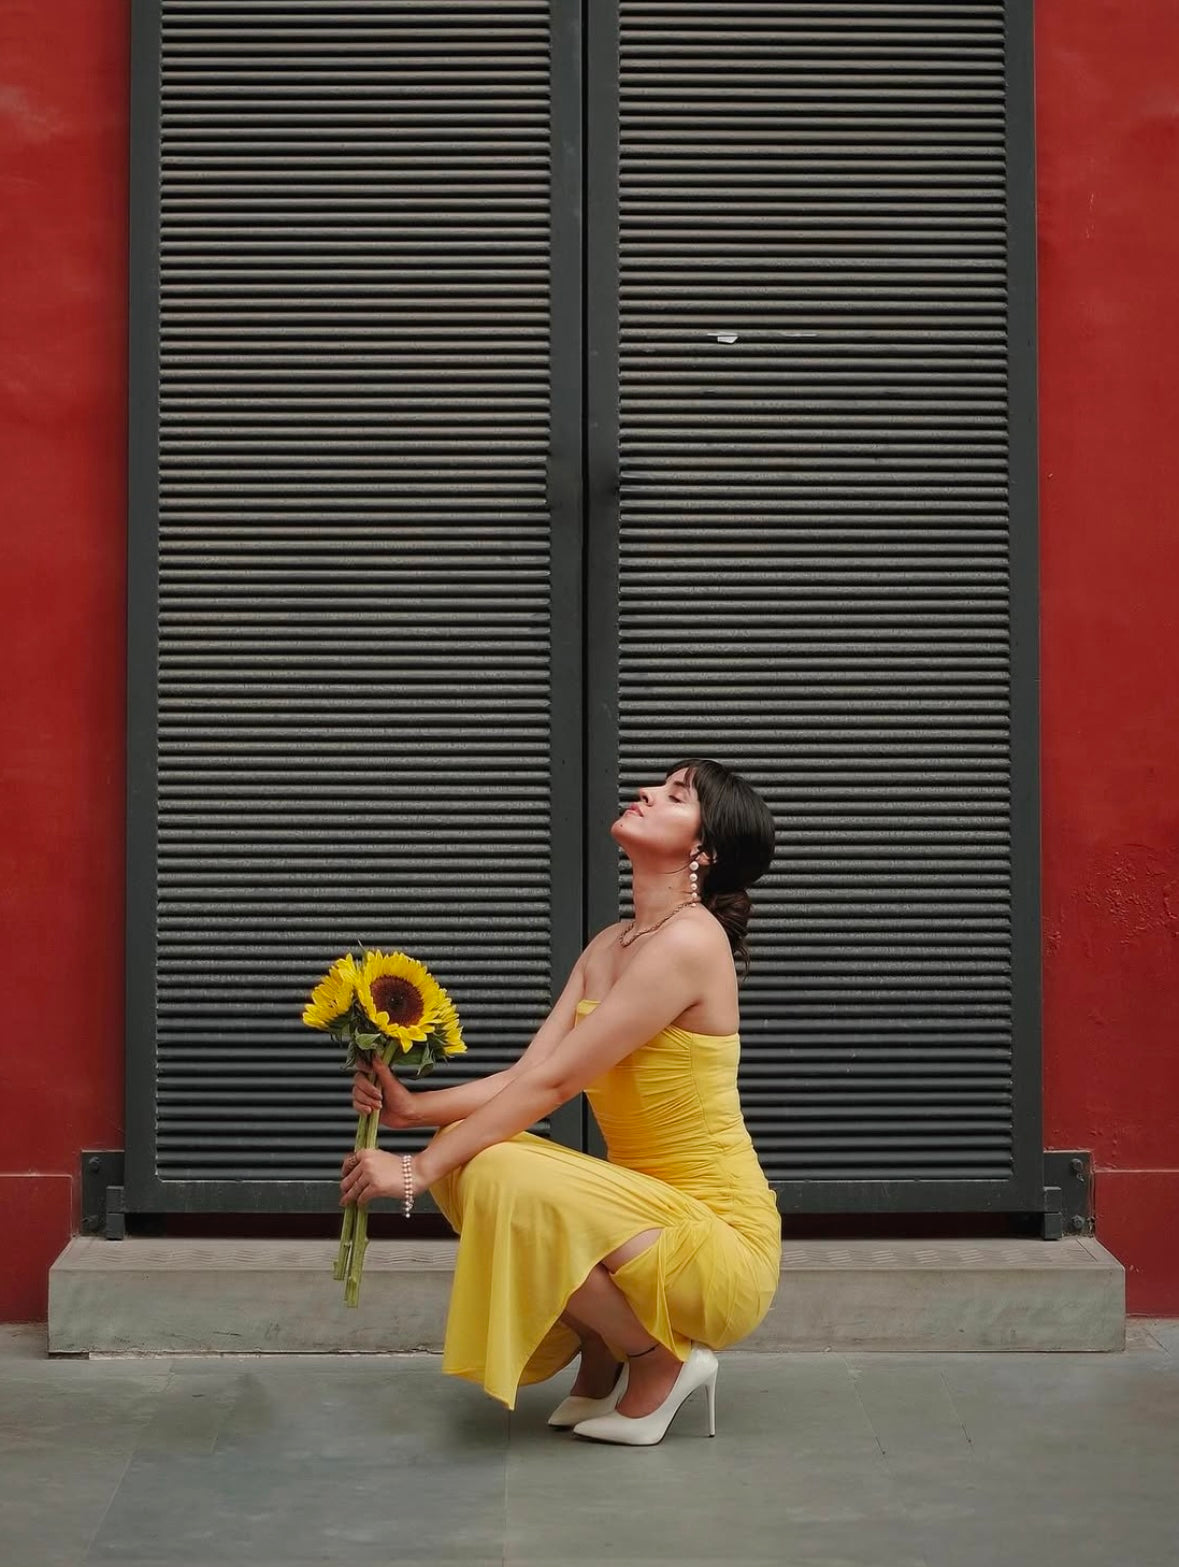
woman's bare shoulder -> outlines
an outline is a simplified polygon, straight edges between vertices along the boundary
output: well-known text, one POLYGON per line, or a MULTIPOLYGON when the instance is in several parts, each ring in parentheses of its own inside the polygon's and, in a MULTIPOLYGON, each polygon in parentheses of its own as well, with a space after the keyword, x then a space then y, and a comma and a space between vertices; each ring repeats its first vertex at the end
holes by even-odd
MULTIPOLYGON (((715 948, 729 951, 728 939, 721 924, 712 913, 701 905, 671 921, 661 929, 651 932, 648 944, 665 949, 669 946, 682 946, 691 951, 702 952, 715 948)), ((610 946, 634 922, 629 919, 621 919, 601 929, 590 939, 582 953, 583 961, 593 952, 610 946)))
POLYGON ((654 933, 656 937, 662 937, 664 946, 676 945, 688 952, 698 952, 714 948, 728 949, 728 937, 718 918, 705 906, 701 904, 686 910, 662 928, 654 933))
POLYGON ((687 967, 698 979, 702 996, 718 985, 725 991, 734 972, 732 951, 727 933, 716 917, 702 905, 685 912, 649 937, 651 950, 659 953, 661 960, 687 967))
POLYGON ((580 975, 582 996, 598 999, 598 993, 611 983, 615 965, 611 955, 611 949, 616 946, 618 934, 624 929, 627 922, 617 921, 599 930, 589 939, 579 957, 575 966, 580 975))
MULTIPOLYGON (((644 937, 643 950, 655 950, 663 952, 679 952, 708 968, 715 962, 723 967, 730 954, 728 938, 719 922, 709 911, 701 907, 685 913, 644 937)), ((590 968, 601 968, 603 964, 613 972, 617 972, 614 950, 620 938, 632 924, 632 920, 622 919, 602 928, 588 942, 578 961, 583 973, 590 968)))
POLYGON ((630 922, 626 920, 618 920, 602 928, 591 937, 584 950, 587 954, 596 947, 609 945, 611 937, 616 937, 630 922))
POLYGON ((625 926, 626 921, 618 921, 601 929, 590 938, 581 952, 577 966, 584 972, 596 957, 609 949, 625 926))

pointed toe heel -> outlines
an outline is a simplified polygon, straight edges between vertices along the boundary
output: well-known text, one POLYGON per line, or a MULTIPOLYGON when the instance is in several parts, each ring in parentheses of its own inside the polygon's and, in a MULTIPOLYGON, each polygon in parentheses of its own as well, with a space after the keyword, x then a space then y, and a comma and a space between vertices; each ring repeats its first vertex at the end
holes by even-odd
POLYGON ((575 1434, 594 1440, 629 1445, 654 1445, 661 1441, 679 1409, 695 1389, 704 1386, 707 1397, 709 1437, 715 1436, 715 1386, 719 1362, 713 1351, 703 1345, 693 1344, 668 1395, 657 1409, 642 1417, 627 1416, 616 1410, 579 1421, 573 1428, 575 1434))
POLYGON ((567 1396, 548 1418, 548 1425, 560 1429, 570 1429, 582 1421, 611 1413, 624 1393, 628 1380, 628 1366, 624 1363, 614 1387, 605 1397, 596 1399, 577 1395, 567 1396))

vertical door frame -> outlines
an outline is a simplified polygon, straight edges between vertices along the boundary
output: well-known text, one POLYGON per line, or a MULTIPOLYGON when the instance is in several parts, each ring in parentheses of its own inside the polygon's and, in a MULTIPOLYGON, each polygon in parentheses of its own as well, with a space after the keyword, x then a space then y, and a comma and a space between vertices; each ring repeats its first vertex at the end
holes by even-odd
POLYGON ((586 808, 586 937, 618 919, 618 851, 609 833, 619 807, 619 416, 619 0, 586 0, 586 230, 585 299, 586 321, 586 808))
MULTIPOLYGON (((585 874, 586 852, 584 632, 584 317, 583 89, 585 79, 581 6, 568 0, 550 0, 551 52, 551 177, 550 326, 551 408, 548 495, 551 523, 551 693, 554 697, 550 726, 551 914, 552 1002, 560 993, 585 944, 585 874)), ((553 1112, 549 1124, 554 1140, 578 1149, 585 1147, 585 1110, 581 1095, 553 1112)))
POLYGON ((1039 712, 1039 591, 1034 74, 1034 0, 1005 0, 1006 152, 1008 265, 1008 485, 1010 592, 1010 650, 1012 989, 1013 1186, 1020 1205, 1029 1211, 1044 1210, 1042 1102, 1042 1023, 1039 712))
POLYGON ((156 1008, 158 806, 157 737, 158 730, 159 436, 161 78, 161 0, 133 0, 130 15, 129 283, 128 361, 127 740, 125 959, 125 1208, 131 1212, 159 1207, 155 1106, 157 1063, 156 1008))
MULTIPOLYGON (((585 148, 586 224, 585 265, 585 547, 586 569, 585 619, 586 847, 584 878, 586 938, 618 920, 619 851, 609 833, 619 809, 619 408, 619 0, 583 0, 585 16, 586 81, 585 148)), ((605 1141, 586 1101, 584 1105, 583 1147, 600 1158, 606 1155, 605 1141)))

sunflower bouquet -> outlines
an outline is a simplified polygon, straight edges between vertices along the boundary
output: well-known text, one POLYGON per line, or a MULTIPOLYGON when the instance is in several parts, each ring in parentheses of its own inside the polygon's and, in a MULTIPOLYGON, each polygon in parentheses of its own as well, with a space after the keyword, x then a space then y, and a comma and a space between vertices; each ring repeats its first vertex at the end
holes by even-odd
MULTIPOLYGON (((336 960, 312 992, 301 1018, 307 1026, 325 1031, 346 1049, 344 1065, 348 1071, 373 1070, 376 1057, 386 1066, 416 1066, 415 1077, 427 1075, 444 1058, 465 1051, 457 1010, 446 991, 439 985, 425 965, 399 951, 388 953, 362 947, 359 961, 350 953, 336 960)), ((345 1209, 333 1278, 345 1282, 345 1305, 357 1306, 367 1240, 367 1210, 352 1201, 345 1209)), ((375 1148, 378 1138, 379 1110, 358 1118, 354 1150, 375 1148)))

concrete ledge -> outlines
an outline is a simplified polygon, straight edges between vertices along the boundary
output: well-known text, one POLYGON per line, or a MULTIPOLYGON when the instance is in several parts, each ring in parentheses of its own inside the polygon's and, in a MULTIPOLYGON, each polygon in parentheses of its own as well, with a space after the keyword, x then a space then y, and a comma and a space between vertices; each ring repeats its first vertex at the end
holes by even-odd
POLYGON ((1123 1266, 1093 1238, 1071 1237, 1059 1241, 1017 1240, 784 1243, 781 1283, 770 1313, 741 1346, 759 1350, 1110 1351, 1125 1348, 1125 1286, 1123 1266))
MULTIPOLYGON (((337 1242, 78 1238, 55 1260, 49 1278, 48 1346, 50 1354, 382 1353, 441 1349, 457 1241, 375 1242, 368 1249, 359 1308, 345 1308, 342 1287, 330 1276, 337 1242)), ((1124 1348, 1124 1270, 1117 1260, 1091 1237, 1056 1240, 784 1242, 780 1289, 767 1317, 737 1349, 761 1350, 1106 1351, 1124 1348)))

